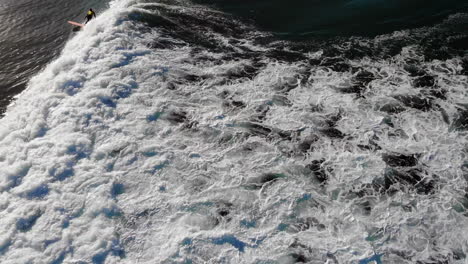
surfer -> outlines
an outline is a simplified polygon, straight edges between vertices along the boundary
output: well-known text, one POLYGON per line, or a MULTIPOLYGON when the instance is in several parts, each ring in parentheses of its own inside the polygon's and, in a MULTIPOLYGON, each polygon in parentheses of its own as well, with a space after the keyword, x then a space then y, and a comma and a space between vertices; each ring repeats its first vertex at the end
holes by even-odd
POLYGON ((96 17, 96 13, 91 9, 93 8, 90 8, 85 18, 87 19, 85 23, 86 24, 94 17, 96 17))

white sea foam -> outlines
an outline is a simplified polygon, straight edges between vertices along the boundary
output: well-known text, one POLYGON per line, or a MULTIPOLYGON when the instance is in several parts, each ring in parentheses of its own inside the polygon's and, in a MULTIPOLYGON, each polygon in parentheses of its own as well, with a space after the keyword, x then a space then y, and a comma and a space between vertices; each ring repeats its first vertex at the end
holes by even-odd
MULTIPOLYGON (((466 159, 466 136, 463 131, 452 131, 438 110, 422 111, 413 109, 394 115, 391 126, 383 124, 388 115, 375 109, 384 103, 397 101, 391 95, 418 93, 411 85, 412 79, 402 66, 406 58, 421 59, 416 46, 409 46, 392 59, 377 61, 368 58, 348 61, 352 65, 369 70, 378 77, 367 84, 366 99, 339 92, 349 86, 356 74, 335 72, 325 67, 307 67, 302 63, 289 63, 263 58, 265 65, 254 78, 227 79, 225 74, 239 71, 251 62, 247 59, 222 60, 220 55, 206 50, 203 55, 219 59, 216 63, 199 60, 190 53, 195 48, 191 44, 163 50, 151 49, 148 44, 162 35, 157 27, 141 31, 142 25, 127 19, 126 15, 146 7, 134 2, 114 1, 110 8, 68 42, 61 56, 30 81, 28 89, 19 95, 0 123, 0 260, 4 263, 295 263, 303 254, 309 263, 366 263, 381 258, 387 263, 408 263, 441 255, 466 254, 468 245, 466 210, 463 206, 464 182, 461 168, 466 159), (382 177, 388 167, 380 155, 393 152, 405 154, 417 153, 428 178, 436 178, 436 192, 425 195, 411 190, 398 192, 392 196, 374 194, 360 198, 353 191, 382 177), (297 143, 312 135, 321 133, 326 117, 341 112, 343 116, 335 127, 346 135, 346 139, 321 136, 307 153, 298 153, 297 143), (249 121, 263 104, 270 108, 262 125, 274 131, 291 131, 292 142, 264 132, 252 132, 249 121), (323 166, 330 168, 328 185, 317 184, 305 166, 318 159, 324 159, 323 166), (244 107, 229 107, 221 95, 225 90, 231 99, 243 102, 244 107), (366 145, 377 137, 381 150, 359 149, 358 144, 366 145), (184 81, 187 75, 206 76, 202 80, 184 81), (297 84, 288 94, 281 92, 282 87, 297 84), (310 107, 320 105, 322 112, 312 112, 310 107), (366 202, 373 208, 367 213, 363 207, 366 202), (311 74, 305 81, 298 72, 311 74)), ((459 57, 444 61, 420 62, 447 92, 448 100, 440 102, 452 117, 457 113, 456 104, 467 101, 467 77, 459 74, 459 57)), ((245 40, 244 45, 253 50, 268 50, 245 40)), ((219 34, 215 38, 228 45, 230 40, 219 34)), ((150 14, 159 14, 157 9, 143 9, 150 14)), ((309 58, 320 58, 323 54, 318 51, 309 58)))

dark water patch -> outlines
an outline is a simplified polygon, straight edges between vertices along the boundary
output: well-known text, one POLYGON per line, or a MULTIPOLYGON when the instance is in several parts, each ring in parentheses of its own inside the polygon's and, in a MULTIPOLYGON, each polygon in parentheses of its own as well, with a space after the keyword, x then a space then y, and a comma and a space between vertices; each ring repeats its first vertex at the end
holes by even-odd
POLYGON ((156 121, 160 118, 163 113, 164 112, 156 112, 152 114, 147 116, 147 118, 146 116, 147 121, 152 122, 156 121))
POLYGON ((397 102, 389 102, 391 103, 386 103, 380 106, 375 107, 380 111, 385 112, 389 114, 397 114, 406 111, 406 108, 399 103, 397 102))
POLYGON ((321 104, 310 104, 309 110, 312 112, 323 112, 324 108, 325 107, 321 104))
POLYGON ((246 219, 244 219, 240 221, 240 226, 248 228, 255 228, 257 224, 256 221, 252 220, 250 221, 246 219))
MULTIPOLYGON (((337 123, 343 118, 343 109, 339 108, 337 112, 324 114, 320 115, 316 115, 319 117, 320 123, 317 123, 317 126, 325 128, 332 128, 336 127, 337 123)), ((312 106, 320 109, 315 109, 313 110, 321 111, 324 109, 323 108, 320 104, 320 106, 312 106)))
POLYGON ((343 116, 343 110, 340 108, 337 113, 333 113, 326 116, 326 120, 325 121, 329 128, 330 127, 334 127, 338 124, 336 123, 341 120, 343 116))
POLYGON ((119 208, 115 206, 109 206, 111 207, 107 207, 103 208, 100 212, 97 212, 96 216, 101 213, 105 216, 110 219, 116 218, 120 218, 123 214, 120 208, 119 208))
POLYGON ((77 161, 78 160, 83 159, 89 157, 91 151, 88 148, 85 144, 75 144, 67 147, 66 153, 70 155, 74 155, 77 161))
POLYGON ((218 215, 222 217, 227 217, 225 216, 229 215, 230 211, 227 209, 219 209, 217 212, 218 215))
POLYGON ((11 245, 12 245, 12 243, 10 239, 5 239, 7 240, 2 241, 2 244, 0 244, 0 256, 6 253, 11 245))
POLYGON ((230 222, 232 219, 231 214, 233 210, 233 203, 221 201, 216 203, 215 209, 212 213, 215 217, 213 225, 215 226, 223 222, 230 222))
POLYGON ((270 109, 270 105, 266 104, 262 104, 255 107, 255 113, 251 118, 251 119, 254 123, 255 121, 259 122, 264 121, 270 109))
POLYGON ((327 170, 326 170, 324 165, 325 159, 322 159, 318 160, 314 160, 309 163, 311 164, 306 165, 306 168, 310 170, 312 173, 315 179, 322 184, 325 184, 328 180, 327 170))
POLYGON ((365 88, 364 86, 354 85, 353 86, 342 88, 338 88, 337 90, 342 93, 347 94, 356 94, 360 95, 364 92, 365 88))
POLYGON ((227 90, 225 90, 221 91, 221 92, 217 94, 217 96, 223 99, 227 99, 231 94, 231 92, 227 90))
POLYGON ((265 137, 269 136, 273 131, 272 129, 268 127, 257 123, 247 122, 248 123, 243 123, 239 125, 242 127, 243 127, 247 128, 250 134, 258 136, 265 137))
POLYGON ((112 92, 113 96, 111 97, 115 100, 119 100, 120 99, 129 97, 134 89, 138 88, 138 84, 134 81, 129 82, 131 83, 122 84, 114 89, 112 92))
POLYGON ((63 263, 63 262, 65 258, 67 253, 69 252, 66 251, 62 251, 64 252, 61 252, 57 258, 53 260, 50 264, 59 264, 63 263))
POLYGON ((120 218, 126 228, 136 228, 158 213, 159 213, 160 209, 158 208, 147 208, 145 209, 139 209, 132 213, 128 214, 122 215, 122 217, 120 218))
POLYGON ((377 180, 373 182, 377 188, 390 194, 399 191, 410 190, 414 190, 420 194, 428 194, 433 193, 436 186, 435 180, 427 176, 425 172, 417 168, 413 168, 405 170, 398 170, 391 168, 385 170, 383 181, 377 180))
POLYGON ((26 193, 26 198, 31 200, 32 199, 39 199, 43 198, 47 195, 49 194, 49 188, 47 184, 42 184, 37 187, 31 190, 26 193))
POLYGON ((373 73, 370 72, 365 70, 360 70, 355 76, 353 79, 353 82, 357 85, 361 86, 365 86, 371 82, 372 81, 376 79, 376 78, 373 73))
POLYGON ((418 77, 414 79, 413 84, 414 87, 432 87, 435 85, 435 81, 436 82, 434 77, 429 75, 424 75, 419 77, 418 77))
POLYGON ((113 99, 109 97, 103 97, 105 96, 101 97, 100 96, 100 100, 102 104, 109 107, 114 108, 116 107, 116 103, 113 99))
POLYGON ((148 44, 148 48, 155 49, 164 49, 171 50, 176 48, 180 48, 188 45, 187 44, 187 43, 175 41, 170 39, 163 38, 159 38, 155 40, 152 43, 148 44))
POLYGON ((40 137, 44 137, 49 129, 45 126, 41 125, 42 126, 38 129, 40 130, 36 132, 34 136, 38 138, 40 137))
MULTIPOLYGON (((252 62, 249 64, 245 64, 243 65, 247 67, 247 72, 252 71, 257 68, 262 68, 266 64, 260 61, 263 57, 263 53, 249 50, 242 46, 236 46, 237 51, 226 51, 223 53, 219 54, 222 58, 218 59, 218 63, 220 64, 224 61, 235 61, 244 60, 252 62), (249 67, 253 67, 254 69, 253 69, 249 67)), ((251 73, 252 77, 255 74, 251 73)))
POLYGON ((74 167, 73 169, 74 164, 71 162, 67 162, 65 167, 56 167, 52 168, 49 170, 49 174, 54 180, 59 181, 63 181, 70 177, 74 176, 74 167))
POLYGON ((456 250, 452 250, 453 258, 455 260, 460 260, 465 259, 467 258, 466 254, 461 250, 457 249, 456 250))
POLYGON ((118 236, 118 238, 112 240, 111 248, 109 251, 110 254, 114 256, 118 256, 121 260, 122 259, 126 257, 126 253, 120 240, 120 236, 118 236))
POLYGON ((223 106, 229 108, 245 108, 246 106, 244 102, 236 100, 228 100, 223 102, 223 106))
POLYGON ((267 184, 277 181, 279 179, 287 177, 283 174, 277 173, 267 173, 256 177, 252 177, 247 180, 247 186, 255 189, 259 189, 263 187, 266 183, 267 184))
POLYGON ((300 129, 295 131, 279 130, 280 129, 276 130, 276 136, 283 140, 290 141, 292 140, 293 136, 300 135, 300 134, 302 130, 300 129))
POLYGON ((410 74, 408 75, 412 77, 425 76, 426 74, 426 72, 417 65, 415 64, 408 64, 404 66, 404 70, 405 70, 410 74))
POLYGON ((362 201, 364 202, 357 203, 358 210, 359 210, 362 215, 368 216, 370 215, 372 210, 372 206, 371 202, 367 201, 362 201))
POLYGON ((463 131, 468 130, 468 107, 464 107, 466 108, 460 108, 456 114, 452 123, 450 129, 453 130, 463 131))
POLYGON ((442 107, 439 108, 443 121, 448 125, 450 125, 450 118, 446 110, 442 107))
POLYGON ((357 41, 352 41, 350 42, 350 46, 347 50, 346 48, 343 53, 344 57, 352 60, 356 60, 361 59, 367 56, 372 58, 375 53, 374 49, 376 48, 375 46, 371 45, 371 46, 361 43, 361 39, 357 39, 357 41))
POLYGON ((383 118, 380 124, 385 125, 387 125, 389 127, 394 128, 395 126, 391 117, 389 116, 387 116, 383 118))
POLYGON ((313 134, 311 135, 310 135, 301 140, 297 145, 297 150, 302 153, 306 153, 310 151, 313 151, 313 146, 319 139, 319 137, 317 135, 313 134))
POLYGON ((466 57, 462 59, 461 63, 462 69, 460 72, 460 74, 467 75, 468 75, 468 56, 466 56, 466 57))
POLYGON ((454 49, 461 50, 466 50, 468 47, 468 36, 464 36, 460 37, 454 38, 449 39, 448 46, 454 49))
POLYGON ((254 65, 244 65, 239 68, 236 68, 228 71, 225 75, 229 80, 234 80, 243 78, 252 79, 258 74, 263 67, 265 65, 258 63, 254 65))
POLYGON ((332 127, 333 128, 328 128, 320 129, 320 132, 326 136, 332 138, 338 139, 342 139, 346 136, 341 131, 337 129, 332 127))
POLYGON ((439 60, 446 60, 452 57, 452 56, 448 50, 444 47, 444 44, 446 44, 446 40, 428 38, 422 48, 423 54, 425 55, 425 59, 426 61, 439 60))
POLYGON ((375 144, 367 144, 369 145, 362 144, 358 144, 357 147, 362 150, 366 150, 374 152, 374 151, 381 150, 381 147, 375 144))
POLYGON ((436 99, 447 100, 447 96, 448 91, 442 88, 436 86, 436 87, 431 88, 429 89, 425 89, 421 91, 421 94, 429 98, 430 99, 436 99))
POLYGON ((159 171, 163 169, 168 165, 171 163, 167 160, 165 160, 165 161, 159 164, 152 166, 154 167, 150 170, 148 171, 152 174, 154 174, 159 171))
POLYGON ((374 52, 378 58, 379 57, 380 57, 384 59, 388 59, 393 57, 396 56, 401 53, 406 43, 402 41, 384 40, 383 40, 378 43, 378 47, 376 51, 374 52))
POLYGON ((383 153, 382 158, 387 165, 391 167, 409 167, 416 166, 418 163, 418 159, 420 155, 414 155, 416 154, 411 155, 395 154, 384 154, 383 153))
POLYGON ((201 76, 193 74, 185 74, 183 75, 184 83, 198 83, 208 78, 205 76, 201 76))
POLYGON ((124 193, 125 191, 125 186, 123 184, 119 183, 113 183, 111 189, 111 195, 114 199, 115 198, 119 195, 124 193))
POLYGON ((257 150, 258 148, 262 146, 260 143, 256 142, 248 142, 248 143, 242 146, 242 150, 244 151, 248 151, 249 152, 257 150))
POLYGON ((380 138, 376 135, 373 136, 368 140, 369 146, 373 147, 371 148, 376 150, 380 150, 382 149, 378 143, 379 139, 380 138))
POLYGON ((187 112, 183 111, 174 111, 176 110, 168 112, 163 116, 163 118, 171 123, 175 124, 182 123, 186 121, 187 121, 187 112))
POLYGON ((343 58, 339 57, 326 57, 318 64, 321 66, 329 68, 336 72, 346 72, 350 71, 351 67, 348 63, 345 62, 343 58))
POLYGON ((105 263, 105 261, 109 253, 108 251, 104 251, 94 255, 92 258, 92 263, 95 264, 101 264, 105 263))
POLYGON ((218 245, 229 244, 233 246, 235 248, 239 250, 239 252, 244 252, 246 246, 249 246, 244 242, 243 242, 232 235, 223 235, 223 236, 215 238, 212 238, 211 241, 214 244, 218 245))
POLYGON ((147 218, 152 216, 159 212, 159 209, 155 208, 148 208, 134 214, 135 217, 138 218, 147 218))
POLYGON ((395 95, 393 97, 403 103, 405 106, 413 108, 419 110, 424 111, 428 111, 432 109, 433 107, 433 102, 429 99, 421 95, 395 95))
POLYGON ((62 239, 57 238, 56 239, 44 240, 43 243, 45 248, 46 248, 51 245, 55 243, 60 241, 62 239))
MULTIPOLYGON (((455 211, 464 215, 464 216, 468 217, 468 184, 466 188, 465 186, 464 195, 458 198, 457 201, 452 207, 455 211)), ((465 176, 465 180, 467 180, 466 174, 465 176)))
POLYGON ((424 260, 420 260, 416 261, 416 264, 448 264, 453 263, 454 259, 454 256, 451 254, 447 255, 443 255, 439 253, 436 254, 424 260))
MULTIPOLYGON (((348 199, 360 198, 367 197, 371 197, 379 195, 381 195, 386 192, 385 191, 379 183, 366 183, 359 186, 352 186, 348 193, 344 195, 348 199)), ((380 179, 375 179, 374 182, 379 182, 382 180, 380 179)))
POLYGON ((460 53, 449 48, 449 44, 447 39, 448 35, 444 34, 440 36, 436 36, 432 35, 427 37, 422 40, 421 46, 422 52, 424 56, 425 61, 439 60, 443 61, 452 58, 456 53, 460 53))
POLYGON ((385 254, 376 254, 372 256, 371 257, 359 260, 359 264, 370 264, 374 263, 379 264, 383 264, 381 257, 385 254))
POLYGON ((11 174, 7 175, 8 183, 6 188, 9 189, 19 186, 22 182, 23 178, 27 175, 31 167, 29 164, 28 166, 24 166, 16 172, 11 174))
POLYGON ((168 82, 167 84, 166 82, 165 88, 169 90, 176 90, 178 86, 177 85, 176 83, 172 82, 168 82))
POLYGON ((266 52, 266 56, 270 58, 274 59, 291 63, 305 60, 306 58, 304 54, 297 52, 290 51, 282 49, 273 49, 266 52))
POLYGON ((193 131, 197 131, 198 129, 199 122, 195 120, 190 120, 192 121, 185 122, 185 125, 184 123, 183 128, 189 130, 193 131))
POLYGON ((25 218, 19 218, 16 222, 16 229, 21 232, 26 232, 30 230, 35 224, 36 222, 42 214, 41 212, 37 212, 25 218))
POLYGON ((184 246, 188 246, 193 244, 193 240, 190 238, 184 238, 182 242, 180 243, 184 246))
MULTIPOLYGON (((461 165, 460 169, 462 170, 465 181, 468 183, 468 161, 466 161, 461 165)), ((466 192, 466 195, 468 195, 468 187, 465 192, 466 192)))
POLYGON ((278 259, 278 263, 309 263, 309 259, 303 254, 298 252, 293 252, 295 253, 290 253, 281 257, 278 259))
POLYGON ((409 250, 405 249, 391 249, 387 251, 388 256, 396 256, 399 258, 397 259, 402 259, 402 261, 406 261, 411 262, 413 258, 413 255, 409 250))

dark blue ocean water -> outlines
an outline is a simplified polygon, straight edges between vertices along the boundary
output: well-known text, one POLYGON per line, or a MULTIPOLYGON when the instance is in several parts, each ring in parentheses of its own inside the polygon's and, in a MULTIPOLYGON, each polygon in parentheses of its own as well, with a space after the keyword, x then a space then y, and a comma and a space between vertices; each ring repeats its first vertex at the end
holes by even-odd
POLYGON ((0 5, 0 61, 2 62, 0 66, 0 113, 2 113, 12 97, 24 89, 29 78, 36 73, 48 62, 59 54, 64 44, 71 34, 71 27, 66 20, 74 20, 83 21, 86 10, 93 7, 97 10, 102 10, 106 8, 108 1, 89 0, 81 1, 59 0, 43 0, 39 1, 31 0, 1 0, 0 5))
POLYGON ((430 25, 439 22, 450 14, 466 11, 468 7, 468 1, 460 0, 447 0, 443 1, 437 0, 302 0, 290 1, 274 0, 270 1, 264 0, 251 1, 241 0, 195 0, 200 3, 216 6, 226 12, 231 13, 249 20, 266 30, 274 32, 281 37, 297 39, 307 39, 319 36, 352 35, 371 36, 408 28, 412 28, 430 25))

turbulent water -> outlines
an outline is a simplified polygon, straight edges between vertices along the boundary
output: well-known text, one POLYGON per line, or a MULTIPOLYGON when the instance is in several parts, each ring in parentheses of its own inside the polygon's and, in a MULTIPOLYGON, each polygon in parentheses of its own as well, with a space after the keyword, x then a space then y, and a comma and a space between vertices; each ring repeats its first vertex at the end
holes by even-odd
POLYGON ((1 64, 0 69, 0 116, 2 115, 9 103, 15 95, 25 89, 27 83, 31 76, 41 70, 44 65, 59 54, 69 36, 71 27, 66 21, 69 20, 75 20, 80 21, 84 19, 86 8, 94 7, 97 11, 104 7, 108 1, 88 0, 75 1, 65 0, 1 0, 0 5, 0 60, 1 64))
POLYGON ((468 102, 467 13, 454 13, 434 24, 368 37, 335 37, 297 42, 282 41, 233 15, 214 7, 181 1, 112 1, 109 9, 69 40, 60 56, 29 82, 28 88, 17 97, 0 122, 0 263, 13 263, 385 263, 466 263, 468 250, 468 102))

